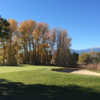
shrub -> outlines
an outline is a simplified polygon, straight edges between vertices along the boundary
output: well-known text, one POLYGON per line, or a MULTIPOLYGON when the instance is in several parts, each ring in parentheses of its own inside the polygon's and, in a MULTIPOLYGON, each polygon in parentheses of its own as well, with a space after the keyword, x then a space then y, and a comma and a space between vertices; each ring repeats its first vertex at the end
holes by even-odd
POLYGON ((84 53, 80 54, 78 63, 81 64, 90 64, 91 62, 91 56, 87 53, 84 53))

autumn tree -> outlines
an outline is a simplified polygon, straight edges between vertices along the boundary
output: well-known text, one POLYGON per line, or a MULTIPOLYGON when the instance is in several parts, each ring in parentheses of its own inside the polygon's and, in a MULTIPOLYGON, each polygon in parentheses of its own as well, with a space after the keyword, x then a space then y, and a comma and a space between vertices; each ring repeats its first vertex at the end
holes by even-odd
POLYGON ((63 66, 69 66, 70 64, 70 59, 71 55, 70 50, 70 40, 71 40, 68 36, 66 30, 59 30, 57 33, 57 37, 58 35, 57 40, 57 48, 56 61, 56 65, 63 66))
POLYGON ((51 55, 50 53, 51 57, 51 64, 55 64, 55 50, 56 38, 56 30, 54 28, 51 32, 50 30, 49 39, 50 51, 51 55))
POLYGON ((8 48, 8 65, 17 65, 17 60, 15 54, 16 56, 16 51, 13 43, 14 43, 12 40, 15 33, 16 33, 18 26, 17 27, 17 22, 15 20, 11 19, 8 20, 8 21, 10 25, 9 26, 10 31, 9 35, 8 48))
MULTIPOLYGON (((36 24, 35 21, 29 20, 25 20, 27 21, 23 21, 20 25, 19 30, 21 34, 21 38, 24 51, 24 56, 23 63, 28 63, 29 61, 29 56, 28 51, 30 51, 32 50, 32 42, 33 42, 32 33, 35 28, 36 24), (30 50, 28 50, 28 49, 29 49, 30 50)), ((34 45, 35 44, 33 44, 33 45, 34 45)))
MULTIPOLYGON (((46 49, 48 46, 47 39, 48 41, 48 25, 44 23, 38 23, 34 31, 33 32, 33 36, 32 34, 34 41, 34 49, 33 49, 34 63, 37 64, 42 63, 42 58, 47 56, 43 56, 43 52, 41 51, 46 51, 46 49), (42 50, 39 49, 40 47, 41 49, 42 50), (39 59, 40 59, 40 60, 39 61, 39 59)), ((46 61, 47 61, 47 60, 46 59, 46 61)))

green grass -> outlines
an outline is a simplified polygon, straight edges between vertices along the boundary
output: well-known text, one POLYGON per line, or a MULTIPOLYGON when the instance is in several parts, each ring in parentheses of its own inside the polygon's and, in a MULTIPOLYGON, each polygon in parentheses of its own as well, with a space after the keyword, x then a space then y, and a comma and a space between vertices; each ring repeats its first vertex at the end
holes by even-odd
MULTIPOLYGON (((78 100, 88 100, 93 99, 93 100, 100 96, 100 77, 93 76, 79 75, 68 73, 52 71, 53 67, 54 68, 56 67, 50 66, 41 66, 23 65, 19 65, 21 66, 13 67, 1 66, 0 69, 0 95, 24 95, 24 99, 26 99, 25 95, 26 96, 30 96, 29 95, 33 97, 33 98, 40 99, 45 98, 43 99, 49 100, 47 99, 53 100, 57 99, 58 100, 73 100, 71 99, 78 100)), ((58 67, 55 68, 59 68, 60 67, 58 67)))

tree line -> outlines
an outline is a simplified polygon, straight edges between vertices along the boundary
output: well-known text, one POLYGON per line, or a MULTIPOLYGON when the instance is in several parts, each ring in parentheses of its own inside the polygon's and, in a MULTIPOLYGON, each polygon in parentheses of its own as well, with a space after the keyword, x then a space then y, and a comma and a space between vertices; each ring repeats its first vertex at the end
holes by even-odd
POLYGON ((37 23, 36 21, 30 20, 26 20, 20 23, 13 19, 9 19, 7 20, 1 17, 0 18, 0 63, 3 65, 12 65, 25 64, 44 65, 50 65, 65 66, 72 66, 77 64, 78 56, 76 53, 72 53, 70 49, 71 43, 71 38, 68 37, 68 35, 67 31, 62 29, 58 28, 49 29, 48 24, 42 23, 44 22, 37 23))
POLYGON ((86 53, 81 53, 79 56, 79 58, 78 63, 80 67, 85 68, 91 70, 100 70, 100 52, 90 52, 86 53))
POLYGON ((100 62, 100 52, 89 52, 87 53, 81 53, 79 57, 78 63, 81 64, 86 64, 84 65, 93 64, 99 64, 100 62))

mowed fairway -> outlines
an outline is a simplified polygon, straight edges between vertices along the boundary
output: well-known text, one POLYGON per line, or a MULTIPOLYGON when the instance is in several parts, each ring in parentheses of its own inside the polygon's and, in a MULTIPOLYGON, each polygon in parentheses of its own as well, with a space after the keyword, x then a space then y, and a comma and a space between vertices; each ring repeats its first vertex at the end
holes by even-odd
MULTIPOLYGON (((25 97, 30 95, 31 98, 40 99, 45 98, 43 99, 49 100, 47 99, 53 100, 57 99, 58 100, 73 100, 71 99, 78 100, 86 100, 93 99, 93 100, 99 97, 100 97, 100 77, 83 75, 72 74, 68 73, 52 71, 53 68, 56 68, 52 66, 39 66, 25 65, 21 65, 16 67, 11 67, 1 66, 0 69, 0 95, 24 95, 23 99, 25 99, 28 97, 25 97)), ((55 67, 58 68, 60 67, 55 67)))

